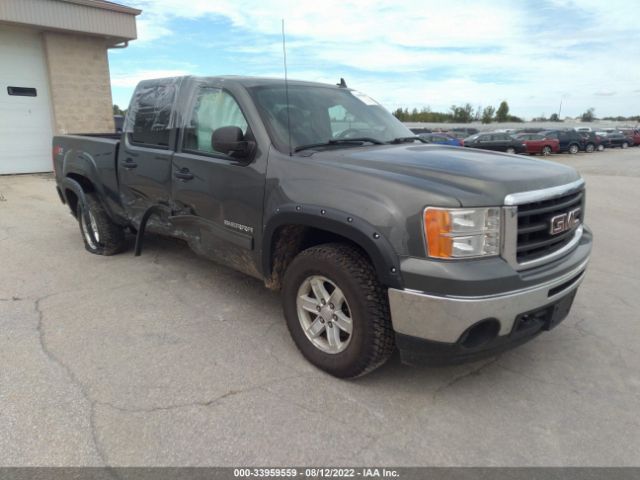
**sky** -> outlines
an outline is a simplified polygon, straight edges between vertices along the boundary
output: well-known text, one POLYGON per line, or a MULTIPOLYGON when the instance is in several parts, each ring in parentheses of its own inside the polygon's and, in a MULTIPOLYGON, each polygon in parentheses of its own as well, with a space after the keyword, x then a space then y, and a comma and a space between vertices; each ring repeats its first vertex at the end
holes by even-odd
POLYGON ((143 11, 137 18, 138 38, 125 49, 111 49, 109 55, 114 103, 125 109, 136 83, 142 79, 181 75, 240 75, 284 77, 281 23, 285 19, 288 78, 336 84, 342 76, 349 87, 363 91, 391 110, 402 107, 448 111, 450 106, 470 103, 477 108, 509 101, 510 113, 528 119, 558 112, 562 100, 562 116, 576 116, 593 107, 597 117, 640 114, 640 6, 636 0, 451 0, 445 1, 339 0, 115 0, 143 11))

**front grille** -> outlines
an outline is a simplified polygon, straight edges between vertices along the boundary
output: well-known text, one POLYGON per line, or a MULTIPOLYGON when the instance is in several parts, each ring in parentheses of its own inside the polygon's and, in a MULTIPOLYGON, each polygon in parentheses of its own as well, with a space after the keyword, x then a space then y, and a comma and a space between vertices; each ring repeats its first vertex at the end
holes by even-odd
POLYGON ((584 211, 584 189, 551 199, 518 205, 518 229, 516 258, 518 263, 522 263, 538 259, 554 253, 568 244, 573 238, 575 234, 575 228, 553 236, 550 232, 550 222, 553 217, 570 211, 578 207, 582 207, 578 216, 581 224, 584 211))

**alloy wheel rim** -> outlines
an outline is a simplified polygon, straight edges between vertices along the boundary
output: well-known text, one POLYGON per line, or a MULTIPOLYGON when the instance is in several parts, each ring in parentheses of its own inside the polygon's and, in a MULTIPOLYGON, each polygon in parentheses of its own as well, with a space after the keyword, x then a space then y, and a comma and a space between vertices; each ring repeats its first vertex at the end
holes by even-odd
POLYGON ((342 290, 332 281, 322 275, 311 275, 304 280, 298 290, 296 301, 298 319, 307 339, 317 348, 326 354, 337 354, 343 352, 351 341, 353 328, 352 315, 350 308, 342 290))
POLYGON ((97 247, 96 243, 94 242, 89 233, 90 228, 97 243, 100 241, 97 225, 95 218, 89 210, 87 212, 89 219, 89 224, 87 224, 84 208, 81 213, 81 217, 82 227, 83 234, 86 241, 92 249, 96 249, 97 247))

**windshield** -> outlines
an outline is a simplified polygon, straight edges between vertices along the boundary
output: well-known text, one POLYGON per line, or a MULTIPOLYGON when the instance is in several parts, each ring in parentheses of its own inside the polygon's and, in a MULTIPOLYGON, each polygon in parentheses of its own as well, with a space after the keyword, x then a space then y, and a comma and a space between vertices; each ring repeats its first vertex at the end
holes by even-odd
MULTIPOLYGON (((290 123, 292 150, 302 146, 318 144, 327 144, 336 140, 369 138, 382 142, 389 142, 401 137, 414 137, 413 133, 379 104, 364 94, 351 90, 318 86, 290 85, 288 89, 290 123)), ((289 142, 286 95, 284 85, 254 87, 249 89, 258 107, 263 120, 266 125, 274 145, 282 152, 289 152, 289 142)), ((331 148, 353 146, 353 143, 334 143, 331 148)))

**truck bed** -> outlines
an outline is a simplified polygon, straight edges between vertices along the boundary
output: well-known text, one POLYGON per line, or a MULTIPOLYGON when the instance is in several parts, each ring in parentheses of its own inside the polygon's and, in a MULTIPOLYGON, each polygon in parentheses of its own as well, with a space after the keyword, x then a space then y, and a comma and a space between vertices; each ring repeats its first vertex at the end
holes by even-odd
POLYGON ((54 152, 62 150, 60 155, 54 155, 54 169, 58 180, 75 174, 92 180, 95 188, 106 202, 106 206, 113 214, 120 216, 122 212, 118 187, 117 160, 120 143, 120 134, 99 134, 60 135, 53 137, 53 146, 54 152))

